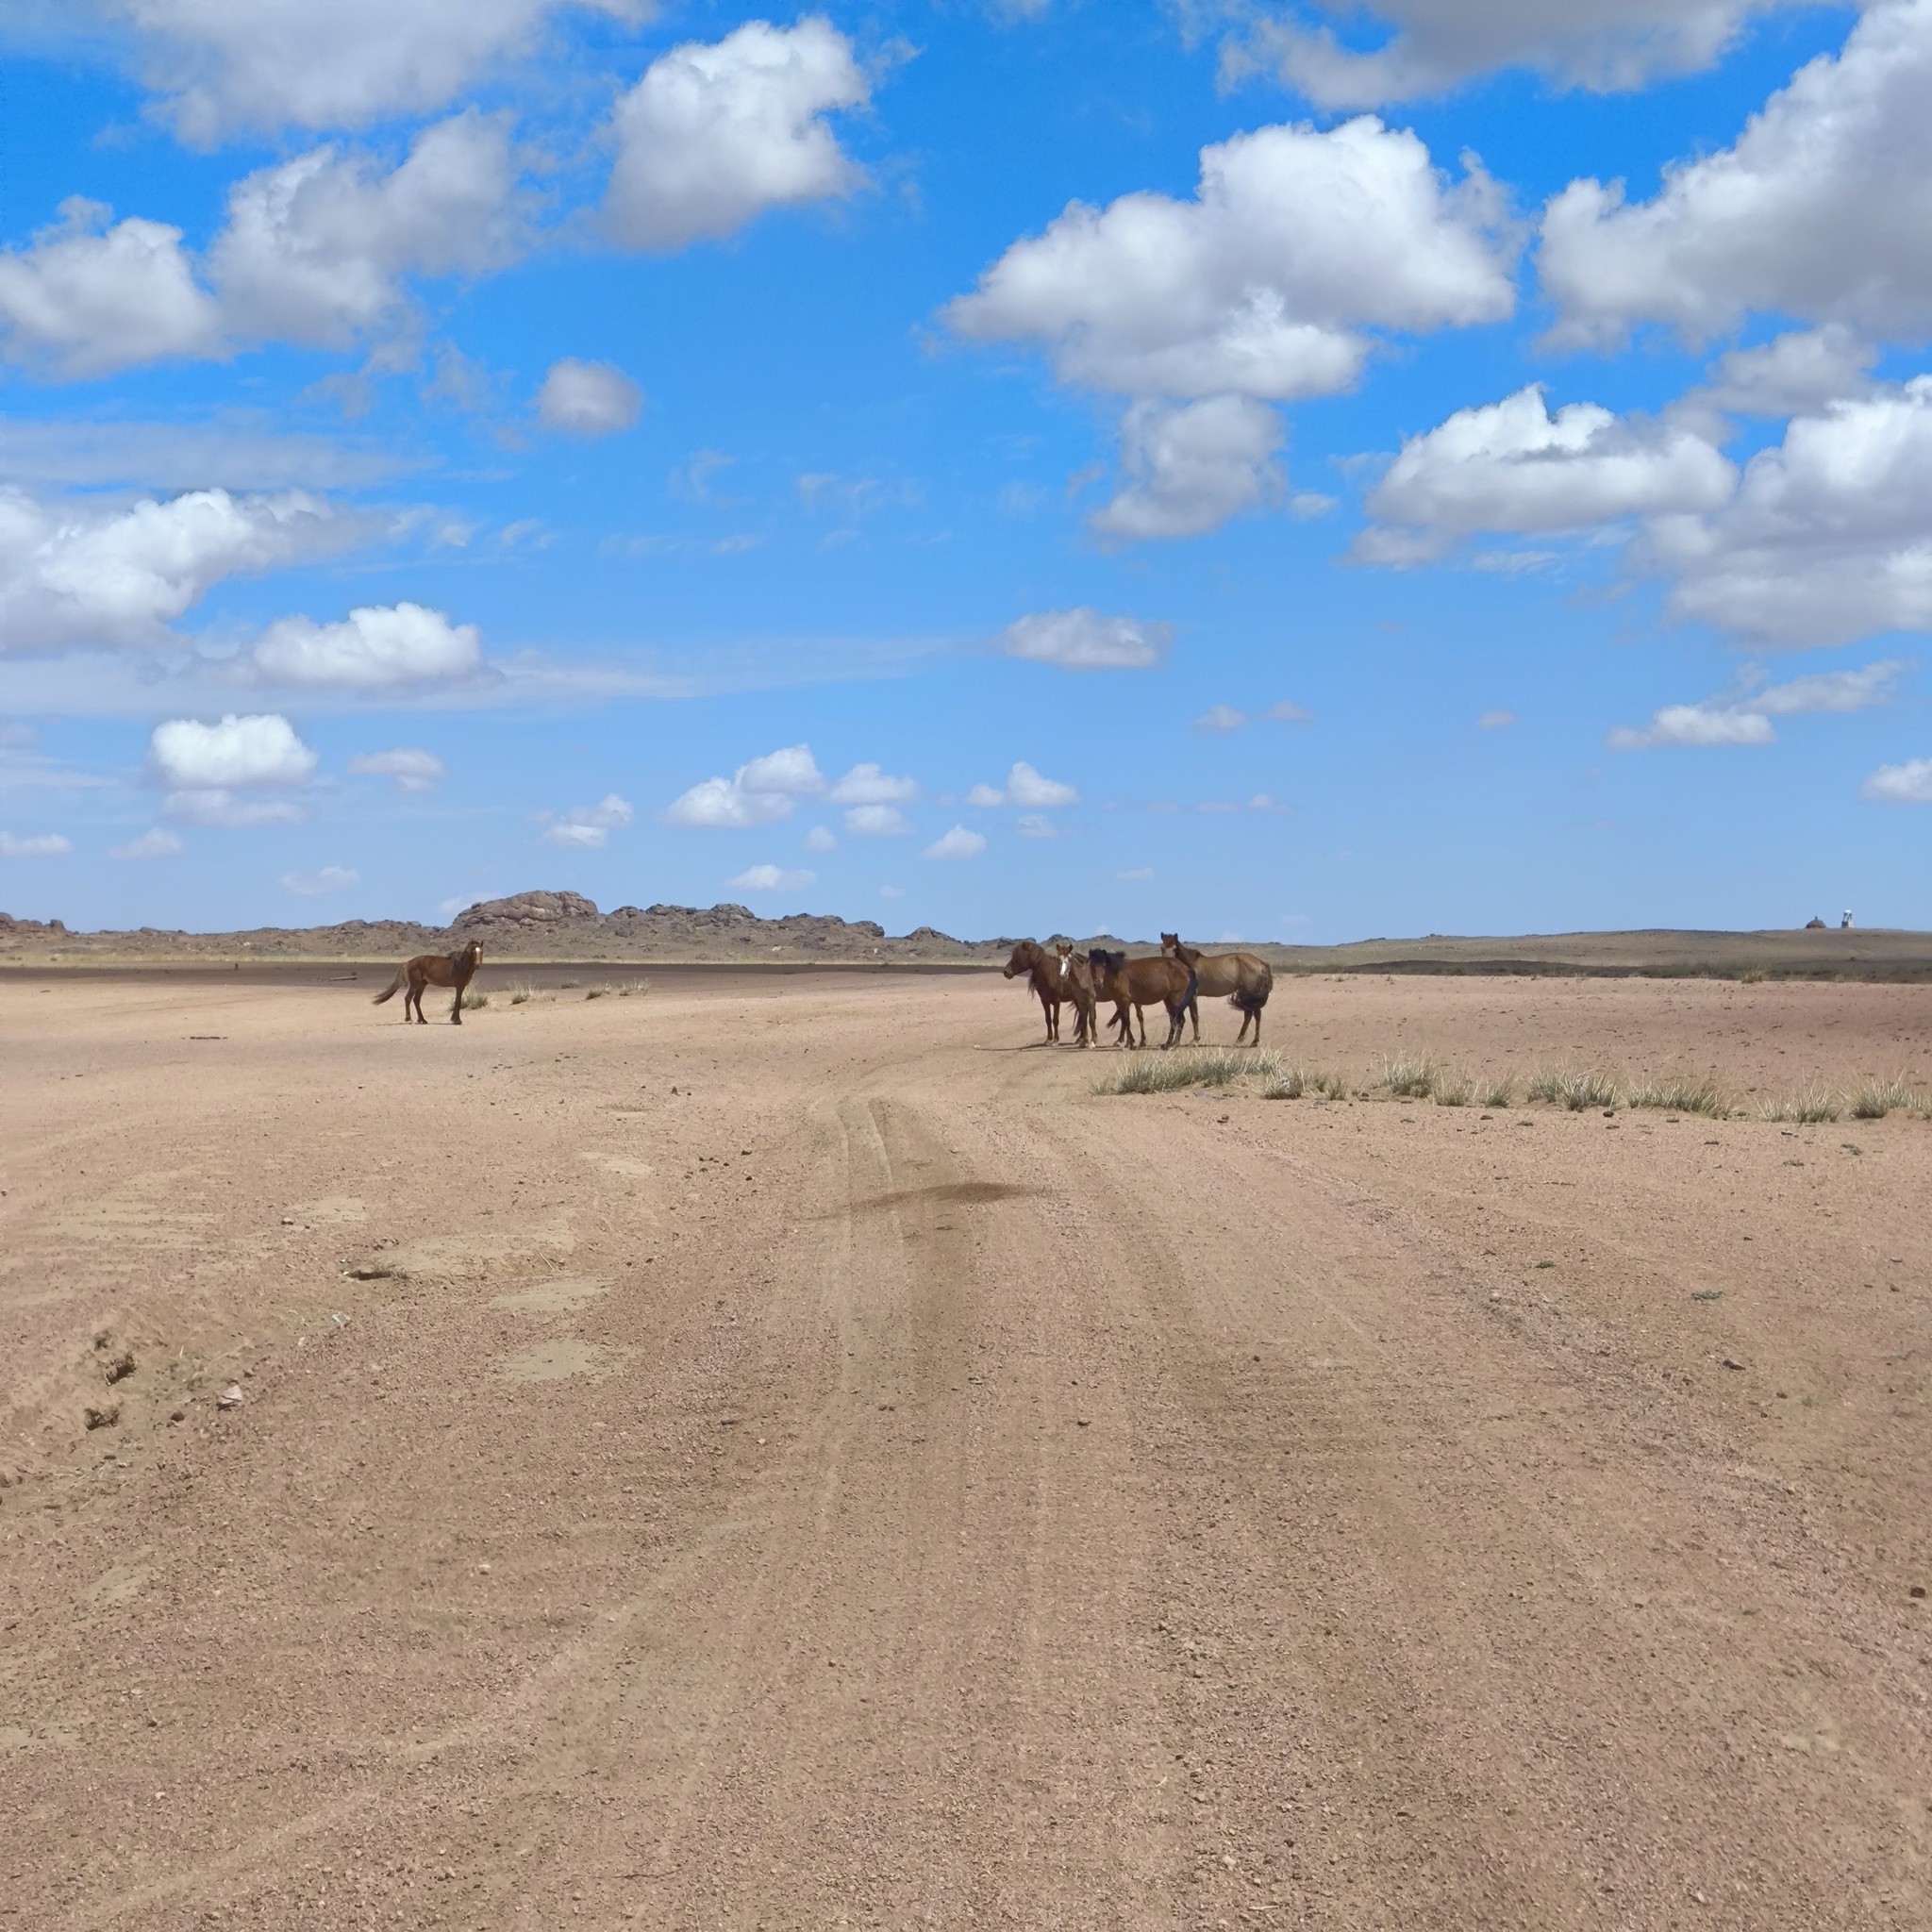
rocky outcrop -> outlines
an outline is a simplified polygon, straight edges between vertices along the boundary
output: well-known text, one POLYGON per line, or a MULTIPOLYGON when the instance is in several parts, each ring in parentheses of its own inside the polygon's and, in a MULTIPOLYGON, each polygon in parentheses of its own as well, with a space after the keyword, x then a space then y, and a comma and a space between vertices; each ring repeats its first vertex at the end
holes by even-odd
POLYGON ((447 930, 460 941, 475 937, 488 941, 491 938, 523 938, 600 921, 598 909, 591 900, 572 891, 529 891, 509 897, 476 903, 457 917, 447 930))

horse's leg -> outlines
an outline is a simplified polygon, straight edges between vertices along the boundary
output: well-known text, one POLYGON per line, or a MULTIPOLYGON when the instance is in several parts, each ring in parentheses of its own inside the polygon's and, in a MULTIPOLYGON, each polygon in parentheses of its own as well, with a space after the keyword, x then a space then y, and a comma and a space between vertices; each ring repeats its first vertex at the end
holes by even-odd
POLYGON ((426 1025, 427 1022, 424 1010, 423 997, 427 985, 426 975, 418 976, 412 975, 412 989, 415 1001, 417 1024, 426 1025))
POLYGON ((460 1024, 461 1004, 467 982, 466 978, 453 975, 453 1001, 451 1012, 451 1024, 460 1024))

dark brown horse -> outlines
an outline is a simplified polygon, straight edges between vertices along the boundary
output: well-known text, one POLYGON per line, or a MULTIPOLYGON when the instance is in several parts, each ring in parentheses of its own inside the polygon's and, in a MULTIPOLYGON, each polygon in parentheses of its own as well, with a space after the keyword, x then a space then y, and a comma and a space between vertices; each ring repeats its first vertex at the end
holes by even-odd
POLYGON ((1003 973, 1008 980, 1025 974, 1032 990, 1040 999, 1045 1018, 1045 1043, 1055 1043, 1059 1038, 1059 1011, 1063 999, 1068 996, 1063 989, 1058 960, 1035 941, 1029 939, 1017 941, 1003 973))
POLYGON ((1063 999, 1074 1004, 1076 1009, 1076 1044, 1085 1047, 1094 1044, 1097 1028, 1097 1007, 1091 966, 1088 960, 1078 957, 1070 942, 1057 945, 1058 983, 1063 999))
POLYGON ((483 953, 481 941, 474 940, 459 952, 451 956, 425 955, 411 958, 399 967, 390 988, 374 998, 374 1004, 384 1004, 407 984, 404 1023, 408 1024, 412 1004, 418 1024, 426 1024, 422 1008, 423 991, 429 986, 453 988, 455 995, 450 1015, 452 1023, 459 1025, 463 993, 480 965, 483 953))
POLYGON ((1183 961, 1167 956, 1130 960, 1124 952, 1095 949, 1088 954, 1096 1000, 1112 1002, 1116 1009, 1113 1022, 1123 1044, 1132 1045, 1133 1019, 1140 1019, 1140 1045, 1145 1047, 1144 1007, 1158 1003, 1165 1006, 1171 1026, 1162 1049, 1173 1047, 1182 1031, 1186 1010, 1195 995, 1195 975, 1183 961))
MULTIPOLYGON (((1250 1022, 1255 1027, 1254 1044, 1259 1046, 1261 1013, 1272 992, 1273 970, 1259 956, 1239 952, 1210 956, 1183 944, 1176 934, 1161 934, 1163 954, 1180 959, 1195 972, 1198 993, 1210 997, 1224 997, 1244 1015, 1236 1044, 1244 1042, 1250 1022)), ((1194 1041, 1199 1041, 1198 1005, 1190 1001, 1194 1041)))

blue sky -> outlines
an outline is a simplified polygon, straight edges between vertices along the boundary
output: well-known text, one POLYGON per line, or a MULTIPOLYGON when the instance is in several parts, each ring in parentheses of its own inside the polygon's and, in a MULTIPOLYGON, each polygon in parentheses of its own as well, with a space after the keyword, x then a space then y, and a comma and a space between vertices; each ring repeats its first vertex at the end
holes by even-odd
POLYGON ((1859 922, 1927 924, 1932 746, 1920 639, 1932 623, 1932 0, 1834 8, 1704 0, 1382 0, 1366 11, 1233 0, 943 0, 758 14, 726 6, 553 0, 0 0, 0 908, 82 924, 229 925, 443 913, 476 897, 545 884, 620 903, 741 901, 982 935, 1058 928, 1316 941, 1417 932, 1859 922))

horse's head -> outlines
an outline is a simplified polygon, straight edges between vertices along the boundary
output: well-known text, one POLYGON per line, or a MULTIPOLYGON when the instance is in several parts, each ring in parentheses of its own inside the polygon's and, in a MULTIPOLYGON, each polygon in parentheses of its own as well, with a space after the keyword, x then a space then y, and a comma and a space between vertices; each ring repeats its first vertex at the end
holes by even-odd
POLYGON ((1058 976, 1063 982, 1073 977, 1075 962, 1073 945, 1066 943, 1059 943, 1056 948, 1058 963, 1058 976))
POLYGON ((1180 942, 1177 934, 1163 932, 1160 936, 1162 954, 1171 955, 1178 955, 1180 948, 1180 942))
POLYGON ((1032 940, 1024 940, 1017 942, 1004 971, 1004 976, 1009 979, 1023 974, 1030 973, 1041 958, 1040 946, 1032 940))

